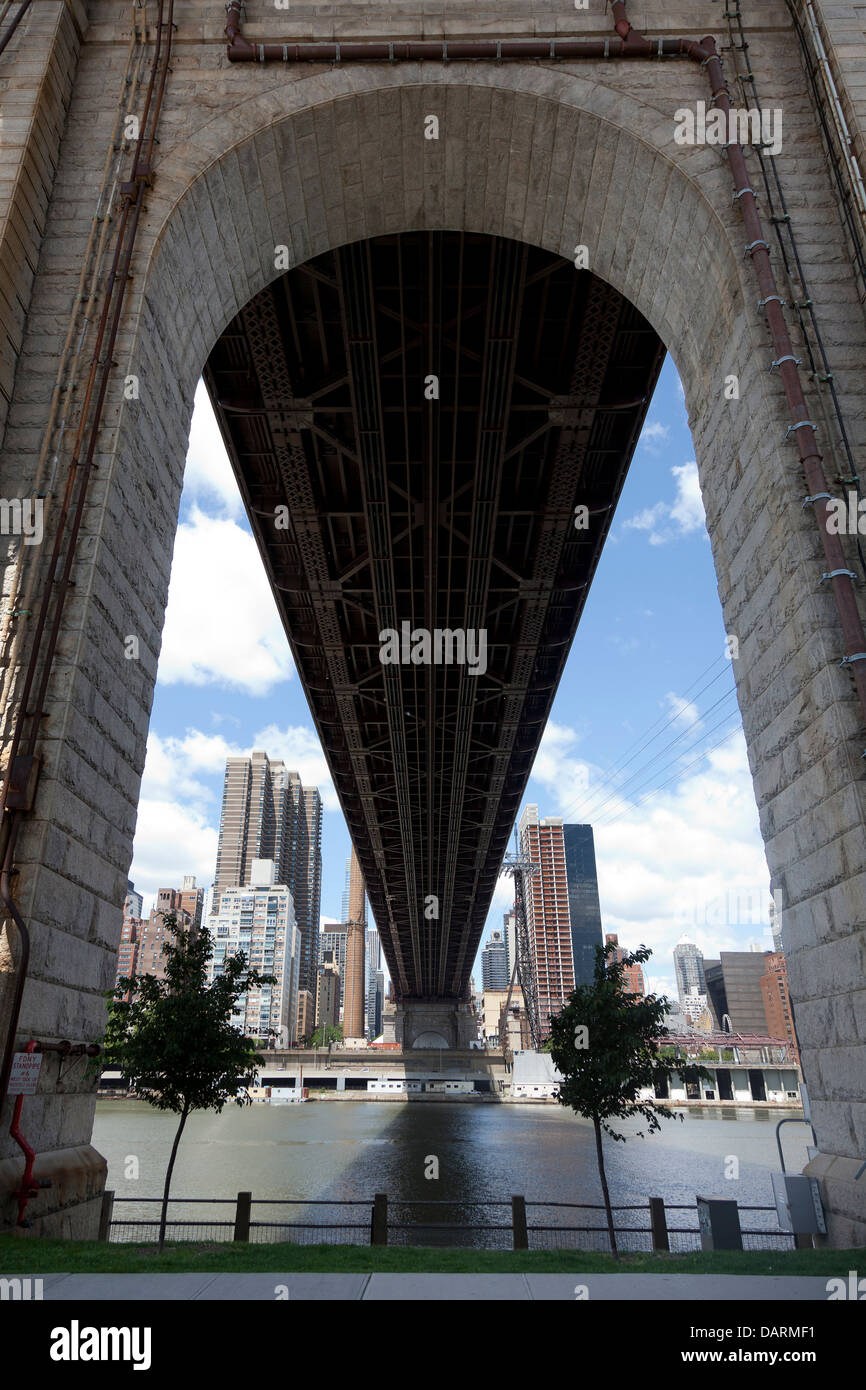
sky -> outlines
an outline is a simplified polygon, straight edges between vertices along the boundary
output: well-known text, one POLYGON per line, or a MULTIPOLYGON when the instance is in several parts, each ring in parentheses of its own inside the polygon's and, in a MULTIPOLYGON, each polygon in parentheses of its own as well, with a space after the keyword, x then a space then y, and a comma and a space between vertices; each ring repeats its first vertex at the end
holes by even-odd
MULTIPOLYGON (((712 958, 724 949, 769 948, 769 877, 761 839, 681 384, 667 357, 529 781, 524 803, 537 803, 540 813, 594 826, 603 930, 631 949, 645 943, 654 953, 645 970, 648 988, 675 996, 672 949, 684 933, 712 958)), ((324 802, 322 918, 338 921, 350 841, 324 758, 204 386, 196 397, 130 877, 149 908, 158 887, 178 886, 186 873, 206 887, 213 881, 225 758, 261 748, 319 788, 324 802)), ((482 944, 513 899, 511 880, 502 878, 494 897, 482 944)), ((480 958, 473 974, 481 984, 480 958)))

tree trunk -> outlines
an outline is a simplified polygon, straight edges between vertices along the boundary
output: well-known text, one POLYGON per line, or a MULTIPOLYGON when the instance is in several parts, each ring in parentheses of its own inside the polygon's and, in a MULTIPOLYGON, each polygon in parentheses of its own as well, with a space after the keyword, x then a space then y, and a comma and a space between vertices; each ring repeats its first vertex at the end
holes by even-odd
POLYGON ((158 1240, 158 1249, 161 1254, 164 1246, 169 1196, 173 1169, 179 1144, 189 1111, 189 1107, 185 1104, 175 1136, 167 1168, 165 1179, 158 1240))
POLYGON ((596 1141, 597 1156, 599 1172, 606 1212, 609 1236, 613 1258, 618 1260, 618 1255, 612 1210, 606 1176, 603 1156, 601 1124, 598 1118, 594 1117, 594 1125, 596 1141))

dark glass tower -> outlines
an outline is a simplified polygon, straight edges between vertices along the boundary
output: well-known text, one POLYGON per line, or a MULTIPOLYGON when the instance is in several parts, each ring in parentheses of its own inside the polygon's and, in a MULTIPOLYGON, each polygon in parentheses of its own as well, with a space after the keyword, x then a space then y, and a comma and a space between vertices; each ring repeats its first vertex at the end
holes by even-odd
POLYGON ((595 959, 595 947, 603 944, 594 839, 591 825, 577 824, 564 824, 563 832, 566 872, 574 965, 574 987, 592 983, 595 959))

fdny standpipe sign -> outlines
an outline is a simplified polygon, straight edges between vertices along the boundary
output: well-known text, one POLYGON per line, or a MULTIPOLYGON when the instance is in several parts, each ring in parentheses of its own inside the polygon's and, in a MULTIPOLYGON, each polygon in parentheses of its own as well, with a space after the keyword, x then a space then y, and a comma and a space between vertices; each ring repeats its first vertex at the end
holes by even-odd
POLYGON ((35 1094, 41 1067, 43 1054, 22 1052, 14 1054, 8 1090, 10 1096, 35 1094))

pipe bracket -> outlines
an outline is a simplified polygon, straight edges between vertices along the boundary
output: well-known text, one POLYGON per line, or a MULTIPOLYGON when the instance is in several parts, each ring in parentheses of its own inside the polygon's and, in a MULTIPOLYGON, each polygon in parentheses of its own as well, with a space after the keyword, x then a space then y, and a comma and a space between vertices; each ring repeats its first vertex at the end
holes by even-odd
POLYGON ((784 363, 789 362, 798 367, 801 365, 802 361, 791 354, 787 354, 771 362, 770 371, 781 367, 784 363))
MULTIPOLYGON (((821 582, 839 577, 848 577, 853 581, 857 579, 856 573, 847 569, 839 569, 832 571, 823 573, 821 577, 821 582)), ((846 660, 851 660, 860 659, 859 655, 856 657, 846 658, 846 660)))
POLYGON ((840 666, 843 666, 854 663, 859 661, 866 660, 866 652, 860 652, 844 657, 840 663, 840 666))
POLYGON ((835 500, 831 494, 827 492, 824 492, 809 496, 806 496, 802 504, 802 508, 805 509, 808 505, 816 502, 820 500, 834 501, 835 500))
MULTIPOLYGON (((769 255, 770 247, 766 240, 761 238, 747 244, 744 251, 744 255, 753 255, 758 248, 764 248, 769 255)), ((738 142, 731 142, 736 144, 738 142)))
POLYGON ((789 426, 786 431, 785 439, 787 440, 792 433, 804 427, 810 427, 816 434, 818 426, 810 420, 801 420, 789 426))

